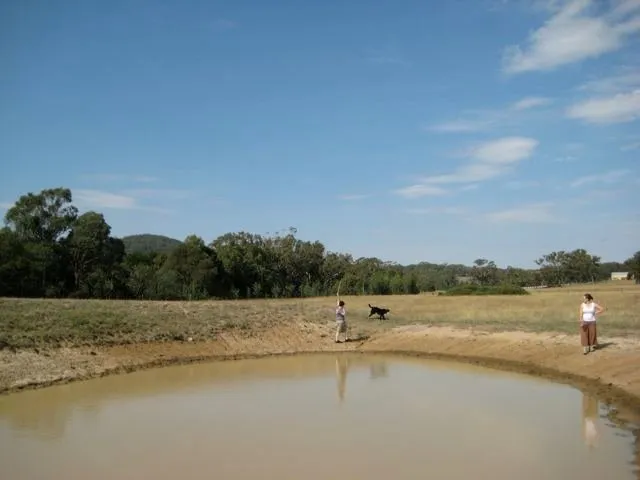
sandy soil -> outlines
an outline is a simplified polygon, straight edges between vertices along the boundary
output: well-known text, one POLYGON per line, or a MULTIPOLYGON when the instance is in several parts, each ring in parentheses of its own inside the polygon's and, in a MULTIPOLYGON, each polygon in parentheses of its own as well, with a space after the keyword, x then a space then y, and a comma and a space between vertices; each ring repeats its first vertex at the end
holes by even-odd
POLYGON ((310 352, 358 351, 368 353, 391 352, 464 361, 495 368, 518 371, 574 385, 597 394, 602 399, 613 403, 629 412, 640 413, 640 340, 600 337, 601 349, 585 356, 582 352, 577 335, 510 332, 492 333, 443 327, 407 326, 372 333, 369 338, 346 343, 335 344, 333 340, 334 330, 333 324, 298 323, 258 334, 242 331, 221 334, 216 341, 138 344, 103 348, 66 348, 51 350, 0 351, 0 393, 4 393, 161 365, 215 359, 228 359, 268 355, 310 352))

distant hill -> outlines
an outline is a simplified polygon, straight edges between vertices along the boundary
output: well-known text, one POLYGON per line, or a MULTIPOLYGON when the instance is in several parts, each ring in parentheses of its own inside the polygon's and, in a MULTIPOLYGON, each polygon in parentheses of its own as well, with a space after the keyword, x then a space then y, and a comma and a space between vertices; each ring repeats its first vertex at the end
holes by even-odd
POLYGON ((182 243, 181 241, 166 236, 150 234, 139 234, 122 237, 127 254, 136 253, 167 252, 171 250, 182 243))

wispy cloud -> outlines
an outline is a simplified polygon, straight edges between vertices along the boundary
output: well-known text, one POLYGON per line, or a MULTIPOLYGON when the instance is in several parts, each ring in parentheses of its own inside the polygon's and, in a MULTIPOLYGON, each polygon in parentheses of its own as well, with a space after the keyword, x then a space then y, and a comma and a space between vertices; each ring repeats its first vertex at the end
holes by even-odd
POLYGON ((427 184, 474 183, 491 179, 503 174, 521 161, 531 156, 538 144, 537 140, 525 137, 505 137, 479 144, 469 149, 466 155, 471 161, 460 167, 450 174, 431 176, 422 179, 422 183, 427 184))
POLYGON ((427 207, 425 208, 418 208, 406 209, 407 213, 418 215, 463 215, 467 213, 467 209, 460 207, 427 207))
POLYGON ((136 199, 130 196, 121 195, 97 190, 87 190, 82 189, 74 191, 74 201, 83 205, 94 207, 120 209, 133 209, 137 207, 136 199))
POLYGON ((103 182, 109 182, 126 181, 138 183, 152 183, 158 181, 157 177, 145 175, 136 175, 116 174, 100 173, 98 174, 84 174, 79 177, 85 180, 93 180, 103 182))
POLYGON ((189 190, 173 189, 129 189, 123 191, 122 194, 137 198, 156 199, 163 199, 180 200, 189 198, 193 196, 194 192, 189 190))
POLYGON ((456 119, 424 127, 425 130, 440 133, 473 133, 487 130, 506 124, 512 124, 522 116, 524 111, 550 104, 552 100, 546 97, 529 96, 522 99, 512 104, 502 108, 478 110, 468 110, 462 114, 461 118, 456 119))
POLYGON ((564 156, 560 156, 553 159, 554 162, 561 163, 571 163, 577 161, 577 157, 570 155, 566 155, 564 156))
POLYGON ((525 137, 504 137, 499 139, 478 144, 464 152, 463 156, 468 158, 468 162, 457 168, 453 173, 429 176, 420 178, 419 183, 402 188, 393 192, 407 198, 415 198, 430 195, 443 195, 449 192, 440 185, 453 184, 466 184, 476 187, 478 183, 498 177, 510 171, 520 162, 530 157, 534 152, 538 144, 537 140, 525 137))
POLYGON ((595 189, 592 191, 590 191, 586 194, 571 200, 570 199, 570 203, 574 205, 581 205, 579 206, 587 205, 598 204, 602 205, 603 202, 609 201, 620 198, 621 194, 621 190, 613 190, 595 189))
POLYGON ((581 177, 577 179, 570 183, 570 186, 574 188, 594 183, 598 183, 611 184, 616 183, 622 180, 631 173, 629 170, 620 169, 622 170, 615 170, 598 174, 594 174, 581 177))
POLYGON ((438 196, 445 195, 449 192, 444 188, 432 185, 420 184, 413 185, 398 189, 393 192, 398 195, 407 198, 417 198, 427 196, 438 196))
POLYGON ((520 190, 530 188, 539 187, 541 184, 537 181, 519 181, 511 181, 507 182, 504 186, 509 189, 516 190, 520 190))
POLYGON ((513 109, 518 111, 525 110, 533 108, 550 104, 553 101, 549 98, 545 97, 526 97, 512 105, 513 109))
POLYGON ((571 142, 567 144, 566 143, 565 148, 566 150, 571 152, 575 152, 580 151, 584 149, 584 144, 579 142, 571 142))
POLYGON ((341 194, 343 195, 338 195, 338 198, 345 201, 355 201, 364 199, 370 197, 370 195, 366 194, 341 194))
POLYGON ((97 190, 85 189, 78 189, 73 191, 74 201, 79 207, 86 209, 90 209, 94 208, 99 209, 139 210, 152 211, 162 213, 167 213, 171 210, 150 206, 140 204, 138 199, 134 196, 115 193, 97 190))
POLYGON ((13 207, 13 204, 12 204, 8 202, 0 202, 0 210, 7 210, 13 207))
POLYGON ((459 119, 425 127, 425 129, 430 131, 442 133, 470 133, 482 131, 487 129, 495 123, 495 120, 489 119, 477 119, 473 120, 465 119, 459 119))
POLYGON ((640 118, 640 89, 627 93, 622 93, 607 97, 592 98, 573 105, 568 108, 565 115, 569 118, 582 120, 589 123, 598 124, 606 124, 630 122, 640 118))
POLYGON ((631 91, 640 87, 640 67, 624 65, 618 68, 614 74, 603 76, 588 81, 578 86, 579 91, 589 92, 598 94, 609 95, 631 91))
POLYGON ((552 70, 564 65, 598 57, 621 48, 629 37, 640 30, 640 18, 637 14, 640 4, 635 0, 625 0, 618 2, 617 6, 604 13, 592 14, 593 9, 600 3, 590 0, 569 0, 553 2, 553 15, 538 29, 530 33, 525 46, 513 45, 506 47, 503 53, 503 71, 509 74, 537 71, 552 70))
POLYGON ((638 149, 640 149, 640 142, 634 142, 636 143, 632 143, 621 146, 620 149, 622 151, 630 151, 638 149))
POLYGON ((558 221, 552 212, 554 204, 550 202, 544 202, 542 203, 536 203, 508 209, 493 212, 486 214, 486 219, 492 222, 538 223, 554 223, 558 221))

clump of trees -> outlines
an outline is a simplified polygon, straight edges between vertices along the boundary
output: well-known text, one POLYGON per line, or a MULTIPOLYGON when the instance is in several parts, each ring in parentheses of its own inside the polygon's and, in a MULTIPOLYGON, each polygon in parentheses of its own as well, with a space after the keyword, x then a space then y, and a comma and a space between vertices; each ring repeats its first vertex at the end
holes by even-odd
POLYGON ((522 287, 545 284, 552 285, 608 279, 612 271, 631 270, 640 279, 640 251, 624 263, 601 263, 599 258, 581 249, 570 252, 553 252, 537 260, 538 269, 500 268, 493 261, 478 258, 473 266, 425 263, 404 266, 374 258, 354 258, 350 255, 328 251, 320 241, 304 241, 296 237, 295 227, 274 235, 261 235, 244 232, 226 233, 208 243, 196 235, 190 235, 181 242, 165 238, 162 248, 150 249, 147 235, 136 239, 141 248, 126 247, 124 240, 111 236, 111 228, 102 213, 91 211, 80 214, 73 204, 71 191, 66 188, 54 188, 21 196, 5 215, 5 226, 0 232, 0 296, 28 297, 125 298, 166 300, 220 298, 270 298, 332 295, 341 281, 341 293, 352 295, 414 294, 449 289, 464 282, 487 287, 494 286, 522 287))

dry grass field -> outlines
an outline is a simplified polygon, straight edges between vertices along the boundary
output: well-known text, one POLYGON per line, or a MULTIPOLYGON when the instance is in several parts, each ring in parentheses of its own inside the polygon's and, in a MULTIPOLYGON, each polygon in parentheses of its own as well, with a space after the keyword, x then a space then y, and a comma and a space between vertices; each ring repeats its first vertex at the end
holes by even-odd
MULTIPOLYGON (((183 341, 191 336, 195 342, 214 339, 221 332, 233 330, 248 336, 256 335, 268 328, 293 322, 325 324, 334 322, 335 297, 305 299, 177 302, 80 300, 0 299, 0 347, 21 348, 94 345, 99 346, 152 342, 183 341)), ((576 333, 578 307, 584 292, 589 291, 607 310, 599 322, 601 332, 607 336, 640 336, 640 286, 625 280, 592 285, 582 285, 534 291, 528 296, 471 296, 449 297, 426 294, 411 296, 345 297, 348 318, 353 334, 362 336, 381 329, 410 324, 445 326, 494 332, 511 331, 576 333), (368 304, 390 308, 389 320, 381 322, 374 318, 368 319, 368 304)))

